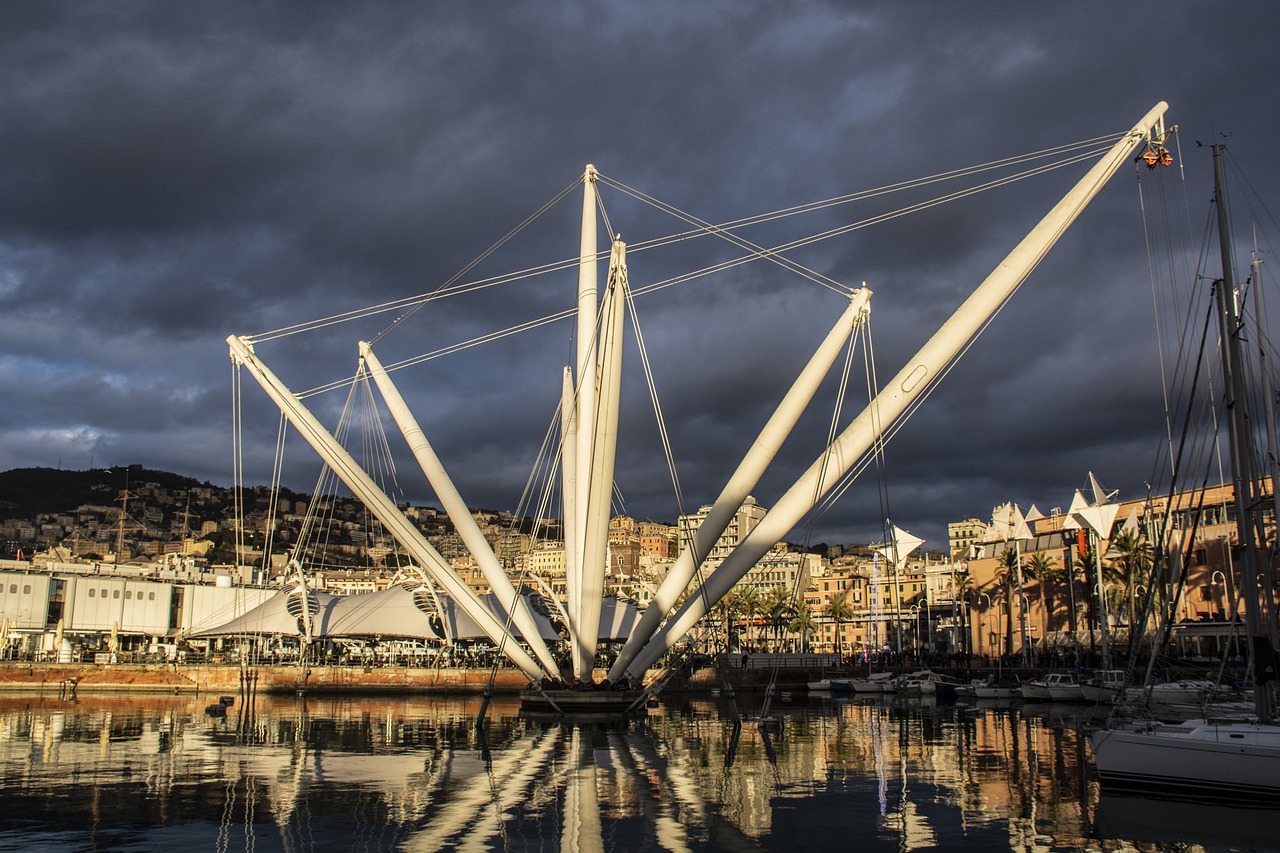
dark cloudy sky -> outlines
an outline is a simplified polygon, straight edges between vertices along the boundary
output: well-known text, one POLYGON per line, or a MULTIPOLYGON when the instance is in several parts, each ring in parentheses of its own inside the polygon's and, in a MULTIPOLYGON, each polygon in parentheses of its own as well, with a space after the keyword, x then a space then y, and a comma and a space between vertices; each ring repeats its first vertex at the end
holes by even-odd
MULTIPOLYGON (((884 515, 943 549, 946 521, 988 514, 997 501, 1065 507, 1090 470, 1126 498, 1142 493, 1163 430, 1144 219, 1180 221, 1198 240, 1210 195, 1209 142, 1225 139, 1261 199, 1276 203, 1280 5, 1273 2, 1054 3, 925 2, 731 3, 6 3, 0 44, 0 468, 142 464, 227 484, 232 476, 232 373, 224 340, 433 290, 594 164, 604 175, 708 221, 726 221, 1127 129, 1162 98, 1178 134, 1179 167, 1158 178, 1126 166, 889 448, 882 481, 871 471, 800 540, 843 542, 878 540, 884 515)), ((757 264, 648 295, 637 301, 683 488, 677 501, 653 434, 651 405, 639 383, 628 398, 617 482, 632 514, 665 521, 712 498, 841 305, 839 296, 775 266, 757 264)), ((878 377, 884 382, 1086 168, 1081 164, 1014 187, 806 248, 797 259, 846 286, 870 284, 878 377)), ((395 374, 470 504, 514 509, 553 411, 572 329, 561 323, 395 374)), ((427 306, 378 343, 388 364, 570 306, 573 273, 561 273, 427 306)), ((358 341, 380 333, 393 313, 258 345, 258 353, 297 391, 351 374, 358 341)), ((575 256, 579 195, 572 195, 468 276, 494 275, 575 256)), ((250 482, 269 482, 277 425, 275 410, 244 376, 245 471, 250 482)), ((734 256, 723 244, 705 240, 630 257, 633 288, 734 256)), ((756 495, 767 506, 816 455, 833 402, 822 400, 756 495)), ((605 188, 610 225, 633 244, 686 227, 605 188)), ((835 227, 906 200, 830 210, 746 235, 768 244, 835 227)), ((289 485, 310 490, 317 459, 295 440, 286 451, 289 485)), ((402 457, 397 480, 406 498, 431 501, 422 479, 402 457)), ((309 400, 331 426, 345 399, 340 391, 309 400)), ((856 372, 846 421, 866 382, 856 372)))

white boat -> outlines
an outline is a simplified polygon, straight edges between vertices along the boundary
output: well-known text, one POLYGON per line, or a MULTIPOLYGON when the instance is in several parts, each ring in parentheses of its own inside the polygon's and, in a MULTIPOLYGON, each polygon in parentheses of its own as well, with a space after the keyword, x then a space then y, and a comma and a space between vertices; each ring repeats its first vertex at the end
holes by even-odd
POLYGON ((1023 699, 1029 701, 1051 701, 1052 697, 1045 677, 1041 677, 1020 683, 1020 694, 1023 699))
POLYGON ((979 699, 987 700, 1000 699, 1017 699, 1022 697, 1021 684, 1015 681, 1005 680, 997 680, 975 685, 975 696, 979 699))
POLYGON ((1200 799, 1249 800, 1280 799, 1280 726, 1256 723, 1233 723, 1211 724, 1199 719, 1176 725, 1152 725, 1131 730, 1112 729, 1095 732, 1089 737, 1100 779, 1105 786, 1182 794, 1200 799))
POLYGON ((936 695, 936 683, 929 672, 921 672, 906 676, 897 686, 897 693, 904 695, 936 695))
POLYGON ((812 692, 849 693, 851 688, 849 679, 841 679, 823 678, 821 679, 807 682, 808 689, 812 692))
POLYGON ((1073 673, 1053 673, 1046 676, 1046 683, 1052 702, 1081 702, 1084 698, 1082 690, 1073 673))
POLYGON ((1080 682, 1080 687, 1084 701, 1094 704, 1112 704, 1125 694, 1127 680, 1125 671, 1114 669, 1101 669, 1095 671, 1094 675, 1080 682))
POLYGON ((1125 702, 1132 704, 1179 705, 1200 705, 1209 700, 1219 691, 1216 683, 1206 679, 1181 679, 1172 681, 1154 683, 1143 687, 1127 687, 1124 692, 1125 702))
POLYGON ((883 693, 888 683, 893 678, 893 674, 888 672, 872 673, 864 678, 854 678, 849 680, 851 688, 855 693, 883 693))
POLYGON ((1077 702, 1083 699, 1079 685, 1076 681, 1073 673, 1048 673, 1042 677, 1022 683, 1020 689, 1022 698, 1031 701, 1077 702))

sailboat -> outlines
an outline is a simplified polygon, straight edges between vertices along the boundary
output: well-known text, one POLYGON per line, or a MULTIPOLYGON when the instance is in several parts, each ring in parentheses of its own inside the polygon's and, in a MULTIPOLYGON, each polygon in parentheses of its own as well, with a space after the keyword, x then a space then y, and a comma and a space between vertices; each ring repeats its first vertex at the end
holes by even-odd
MULTIPOLYGON (((1229 436, 1235 494, 1236 529, 1246 621, 1253 659, 1254 719, 1223 723, 1200 718, 1175 725, 1148 723, 1099 730, 1089 737, 1102 786, 1214 799, 1280 801, 1280 725, 1276 724, 1273 691, 1276 676, 1275 625, 1270 573, 1265 566, 1265 531, 1260 510, 1266 501, 1254 463, 1253 436, 1245 378, 1247 368, 1243 358, 1242 331, 1232 273, 1222 145, 1213 146, 1218 235, 1223 265, 1222 278, 1215 283, 1216 304, 1222 331, 1224 386, 1230 423, 1229 436)), ((1274 435, 1274 421, 1268 418, 1267 431, 1274 435)), ((1261 371, 1264 383, 1269 385, 1265 370, 1261 371)), ((1269 392, 1266 405, 1273 405, 1269 392)), ((1271 497, 1276 494, 1273 478, 1271 497)))

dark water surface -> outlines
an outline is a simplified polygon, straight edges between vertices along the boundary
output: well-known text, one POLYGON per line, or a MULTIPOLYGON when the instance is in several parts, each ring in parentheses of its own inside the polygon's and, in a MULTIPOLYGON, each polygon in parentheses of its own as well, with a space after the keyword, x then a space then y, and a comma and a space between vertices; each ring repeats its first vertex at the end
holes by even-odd
POLYGON ((1012 850, 1280 850, 1280 812, 1121 797, 1098 790, 1085 733, 1100 721, 1086 709, 1045 705, 941 705, 918 701, 840 701, 797 694, 772 706, 780 728, 762 731, 754 716, 762 696, 739 696, 739 707, 749 715, 736 733, 721 699, 670 696, 644 720, 604 725, 521 718, 515 700, 495 698, 481 732, 476 727, 479 699, 259 698, 234 704, 224 719, 205 714, 211 697, 85 697, 73 703, 31 696, 0 697, 0 850, 53 851, 604 850, 1012 850))

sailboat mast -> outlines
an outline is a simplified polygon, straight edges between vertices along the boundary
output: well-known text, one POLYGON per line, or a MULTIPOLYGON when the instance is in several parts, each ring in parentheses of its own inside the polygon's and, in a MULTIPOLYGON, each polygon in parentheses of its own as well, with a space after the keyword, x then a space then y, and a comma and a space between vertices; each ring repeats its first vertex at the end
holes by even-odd
MULTIPOLYGON (((1280 520, 1280 450, 1277 446, 1278 435, 1271 363, 1268 353, 1270 342, 1267 327, 1267 311, 1261 277, 1262 260, 1255 251, 1250 267, 1250 279, 1254 305, 1256 342, 1255 349, 1259 362, 1259 381, 1262 389, 1266 447, 1267 469, 1264 475, 1269 478, 1271 489, 1271 504, 1274 519, 1280 520)), ((1263 616, 1269 639, 1274 648, 1280 643, 1280 628, 1275 619, 1274 598, 1276 561, 1280 551, 1280 542, 1272 541, 1266 551, 1267 559, 1260 564, 1262 586, 1265 591, 1263 616)))
POLYGON ((1240 584, 1245 612, 1245 629, 1250 640, 1254 670, 1256 712, 1260 720, 1270 720, 1273 712, 1267 685, 1274 676, 1274 655, 1270 641, 1261 624, 1258 553, 1258 538, 1255 526, 1255 492, 1257 484, 1252 447, 1253 428, 1246 389, 1241 328, 1237 310, 1229 221, 1225 200, 1225 178, 1221 144, 1212 145, 1215 182, 1215 201, 1223 277, 1215 283, 1223 346, 1222 358, 1224 377, 1237 533, 1236 552, 1241 572, 1240 584))

